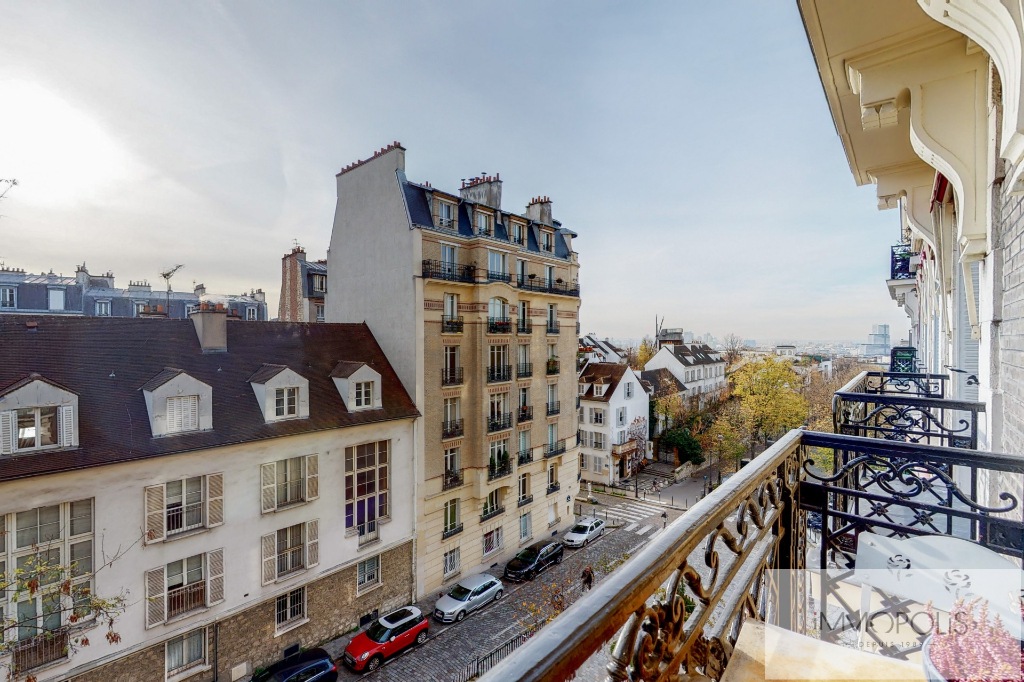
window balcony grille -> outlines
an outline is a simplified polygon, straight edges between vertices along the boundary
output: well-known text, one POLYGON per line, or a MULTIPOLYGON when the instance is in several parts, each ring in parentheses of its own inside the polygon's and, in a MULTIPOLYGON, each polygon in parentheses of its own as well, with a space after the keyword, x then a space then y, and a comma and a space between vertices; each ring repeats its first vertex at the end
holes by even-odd
POLYGON ((856 384, 855 390, 866 393, 904 395, 937 398, 944 398, 946 393, 946 386, 950 379, 949 375, 941 374, 898 372, 867 372, 864 381, 856 384))
POLYGON ((580 297, 580 288, 578 282, 571 282, 549 281, 542 278, 517 277, 517 286, 523 290, 574 297, 580 297))
POLYGON ((554 416, 560 414, 560 401, 555 401, 546 403, 546 412, 547 416, 554 416))
POLYGON ((376 542, 380 539, 379 532, 379 525, 377 520, 371 520, 357 526, 358 534, 358 545, 361 547, 376 542))
POLYGON ((554 375, 559 373, 559 360, 555 359, 549 359, 546 363, 546 371, 547 375, 554 375))
POLYGON ((505 506, 499 506, 489 510, 486 510, 480 517, 480 521, 481 523, 498 516, 505 512, 505 506))
MULTIPOLYGON (((860 532, 886 536, 950 536, 969 540, 1012 560, 1024 559, 1024 487, 1024 458, 1014 455, 970 451, 886 439, 793 430, 734 474, 727 485, 718 488, 660 533, 660 552, 641 552, 616 569, 615 583, 602 583, 560 615, 558 631, 542 629, 488 673, 494 679, 516 678, 525 682, 570 678, 595 654, 607 657, 610 670, 642 670, 649 660, 644 641, 666 642, 658 660, 674 662, 683 677, 703 673, 707 640, 734 643, 752 603, 760 605, 756 619, 828 642, 841 643, 879 635, 860 633, 859 603, 849 597, 860 532), (667 622, 655 619, 665 613, 681 614, 667 622), (765 567, 777 571, 775 580, 766 580, 765 567), (821 613, 829 614, 829 627, 821 627, 821 613), (802 569, 831 567, 808 575, 802 569), (626 626, 622 639, 613 637, 626 626), (813 457, 816 466, 803 465, 813 457)), ((890 657, 905 660, 919 656, 925 632, 894 644, 877 641, 890 657)), ((716 661, 716 678, 729 668, 732 653, 727 647, 716 661)))
POLYGON ((492 366, 487 368, 487 383, 511 381, 512 378, 511 365, 501 365, 499 366, 492 366))
POLYGON ((200 501, 182 506, 168 508, 166 512, 166 534, 170 535, 187 531, 203 527, 203 509, 204 503, 200 501))
POLYGON ((452 438, 464 435, 463 419, 459 419, 442 422, 442 438, 452 438))
POLYGON ((13 644, 13 655, 12 660, 14 673, 22 673, 59 660, 67 658, 69 650, 69 634, 67 628, 60 628, 53 631, 48 631, 33 637, 19 640, 13 644))
POLYGON ((891 264, 890 280, 898 280, 915 279, 916 274, 910 271, 910 259, 912 255, 910 244, 899 244, 891 247, 891 264))
POLYGON ((512 470, 511 463, 506 456, 501 462, 497 462, 491 461, 488 466, 488 482, 511 474, 512 470))
POLYGON ((518 500, 518 507, 520 508, 528 505, 532 503, 535 497, 531 494, 529 495, 521 496, 518 500))
POLYGON ((463 382, 463 367, 453 367, 451 368, 442 368, 442 386, 446 386, 461 385, 463 382))
POLYGON ((556 335, 560 333, 560 322, 552 320, 548 320, 546 326, 546 333, 550 335, 556 335))
POLYGON ((528 334, 532 333, 532 320, 526 319, 517 319, 517 333, 522 334, 528 334))
POLYGON ((462 486, 464 482, 464 479, 462 470, 446 470, 443 475, 442 486, 442 490, 448 490, 462 486))
POLYGON ((495 334, 510 334, 512 331, 512 325, 510 317, 488 317, 488 333, 495 334))
POLYGON ((532 363, 519 363, 517 366, 517 378, 524 378, 531 377, 533 373, 533 368, 532 363))
POLYGON ((533 420, 533 406, 522 406, 518 408, 517 415, 517 422, 521 423, 533 420))
POLYGON ((523 465, 528 464, 533 461, 533 452, 532 448, 527 448, 519 451, 518 454, 517 461, 519 465, 523 465))
POLYGON ((464 329, 464 321, 462 316, 442 316, 442 333, 462 333, 464 329))
POLYGON ((206 606, 206 583, 203 579, 197 582, 170 589, 167 593, 167 618, 172 618, 206 606))
POLYGON ((544 453, 545 458, 556 456, 562 454, 566 451, 566 444, 565 439, 560 439, 557 441, 546 445, 544 453))
POLYGON ((500 282, 511 283, 511 273, 507 272, 487 270, 487 280, 490 282, 500 282))
POLYGON ((560 490, 560 485, 557 481, 553 483, 549 483, 546 490, 546 495, 550 495, 560 490))
POLYGON ((488 418, 487 427, 488 433, 512 428, 512 416, 510 412, 500 413, 489 416, 488 418))
POLYGON ((423 260, 422 265, 422 273, 424 278, 435 279, 458 282, 474 283, 476 279, 476 270, 475 266, 469 265, 461 265, 445 261, 435 260, 423 260))
POLYGON ((444 530, 442 534, 442 540, 447 539, 456 535, 462 532, 464 528, 463 523, 459 523, 444 530))

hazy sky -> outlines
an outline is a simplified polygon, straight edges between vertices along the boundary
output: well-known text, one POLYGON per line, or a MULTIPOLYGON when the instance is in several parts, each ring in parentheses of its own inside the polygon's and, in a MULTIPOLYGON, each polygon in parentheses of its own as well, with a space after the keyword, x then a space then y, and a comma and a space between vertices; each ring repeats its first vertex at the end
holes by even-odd
POLYGON ((578 233, 583 330, 613 337, 638 337, 652 331, 656 315, 668 326, 761 339, 865 339, 872 323, 891 323, 895 340, 906 334, 906 318, 887 294, 888 246, 898 240, 898 215, 876 210, 873 187, 855 188, 832 123, 794 2, 458 2, 106 2, 25 2, 4 3, 0 61, 0 177, 20 180, 0 204, 0 262, 27 270, 71 273, 84 260, 92 273, 113 270, 120 286, 145 277, 158 288, 160 270, 184 262, 172 284, 189 290, 194 280, 221 294, 264 288, 276 315, 282 257, 297 238, 312 259, 325 256, 334 214, 336 171, 397 139, 407 148, 407 176, 454 192, 465 176, 501 172, 504 208, 522 212, 531 196, 549 195, 556 218, 578 233))

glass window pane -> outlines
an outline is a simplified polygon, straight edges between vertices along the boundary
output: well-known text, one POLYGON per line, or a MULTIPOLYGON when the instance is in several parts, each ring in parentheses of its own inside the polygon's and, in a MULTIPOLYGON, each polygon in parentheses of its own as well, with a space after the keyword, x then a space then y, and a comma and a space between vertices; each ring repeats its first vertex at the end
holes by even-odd
POLYGON ((84 533, 92 532, 92 500, 81 500, 70 503, 70 515, 71 535, 78 535, 84 533))
POLYGON ((27 449, 36 447, 36 438, 37 434, 36 425, 36 409, 17 409, 18 449, 27 449))
POLYGON ((58 445, 57 410, 57 406, 49 407, 39 408, 39 447, 58 445))

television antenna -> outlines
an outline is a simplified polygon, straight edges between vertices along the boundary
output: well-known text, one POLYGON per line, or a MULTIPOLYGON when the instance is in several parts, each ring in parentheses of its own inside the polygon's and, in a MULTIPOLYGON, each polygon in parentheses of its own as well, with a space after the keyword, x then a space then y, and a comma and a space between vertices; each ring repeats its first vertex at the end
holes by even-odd
POLYGON ((171 279, 176 272, 184 266, 184 264, 178 264, 166 271, 160 273, 162 278, 164 279, 167 285, 166 303, 167 315, 170 319, 170 307, 169 302, 171 290, 171 279))

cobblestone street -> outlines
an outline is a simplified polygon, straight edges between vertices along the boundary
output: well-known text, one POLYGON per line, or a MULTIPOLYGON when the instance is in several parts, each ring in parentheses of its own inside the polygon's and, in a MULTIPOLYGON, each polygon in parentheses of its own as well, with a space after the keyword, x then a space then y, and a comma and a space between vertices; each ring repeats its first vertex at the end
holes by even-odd
MULTIPOLYGON (((375 673, 363 675, 352 672, 339 663, 340 680, 364 679, 372 681, 405 682, 413 679, 446 681, 461 671, 477 657, 485 655, 527 628, 535 619, 536 609, 525 605, 543 604, 553 585, 563 585, 570 601, 579 595, 581 572, 586 565, 592 566, 598 581, 660 532, 664 522, 671 522, 683 512, 653 504, 638 507, 613 497, 599 496, 604 505, 582 505, 588 513, 595 509, 608 510, 629 523, 619 528, 610 529, 601 538, 578 550, 566 548, 562 563, 551 567, 531 582, 518 584, 505 580, 505 596, 501 601, 490 604, 458 624, 443 624, 431 619, 429 640, 422 646, 412 648, 386 663, 375 673), (661 511, 667 511, 668 519, 662 519, 661 511)), ((338 658, 350 640, 351 634, 324 646, 328 651, 338 658)), ((431 614, 436 595, 416 604, 426 613, 431 614)), ((500 578, 504 567, 503 562, 491 572, 500 578)))

